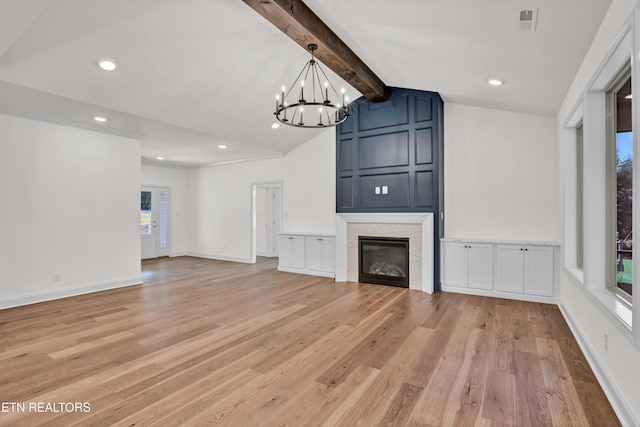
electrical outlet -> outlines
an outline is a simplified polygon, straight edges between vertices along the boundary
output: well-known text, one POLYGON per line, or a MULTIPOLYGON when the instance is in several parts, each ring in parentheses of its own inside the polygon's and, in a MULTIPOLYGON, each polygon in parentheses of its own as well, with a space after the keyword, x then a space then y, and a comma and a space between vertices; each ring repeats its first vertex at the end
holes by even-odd
POLYGON ((53 275, 53 281, 56 282, 60 282, 61 280, 61 273, 59 272, 54 272, 53 275))
POLYGON ((605 332, 604 335, 604 348, 606 352, 608 352, 609 342, 609 337, 607 332, 605 332))

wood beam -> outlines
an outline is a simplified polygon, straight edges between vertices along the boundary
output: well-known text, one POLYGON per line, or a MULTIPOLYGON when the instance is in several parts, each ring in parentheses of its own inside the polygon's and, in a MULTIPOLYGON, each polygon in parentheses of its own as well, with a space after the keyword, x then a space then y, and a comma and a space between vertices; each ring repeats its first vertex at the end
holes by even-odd
POLYGON ((386 86, 378 76, 305 4, 300 0, 242 0, 248 5, 306 50, 309 44, 314 43, 318 45, 318 49, 315 53, 315 57, 360 92, 368 99, 373 102, 386 101, 386 86))

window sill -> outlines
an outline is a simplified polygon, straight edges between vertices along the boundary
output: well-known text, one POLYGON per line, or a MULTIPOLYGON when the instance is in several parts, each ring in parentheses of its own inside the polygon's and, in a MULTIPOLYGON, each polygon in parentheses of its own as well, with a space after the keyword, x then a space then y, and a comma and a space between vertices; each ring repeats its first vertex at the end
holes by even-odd
POLYGON ((632 328, 632 308, 627 302, 622 300, 615 292, 605 288, 589 288, 584 286, 584 274, 583 270, 575 267, 569 267, 565 266, 565 272, 579 288, 584 291, 619 328, 629 339, 633 341, 632 328))
POLYGON ((565 267, 565 271, 576 284, 582 287, 584 287, 584 274, 583 270, 576 267, 565 267))
POLYGON ((587 293, 594 299, 609 316, 631 340, 633 339, 632 332, 632 308, 612 291, 608 289, 592 288, 586 288, 587 293))

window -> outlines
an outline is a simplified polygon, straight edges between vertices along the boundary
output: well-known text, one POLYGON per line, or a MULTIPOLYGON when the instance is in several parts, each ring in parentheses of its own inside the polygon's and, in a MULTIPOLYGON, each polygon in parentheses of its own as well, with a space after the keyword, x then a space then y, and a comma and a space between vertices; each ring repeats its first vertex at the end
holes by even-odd
POLYGON ((597 305, 640 347, 640 304, 632 304, 634 262, 632 253, 633 248, 632 217, 638 218, 640 204, 632 203, 633 183, 640 179, 640 170, 630 174, 633 163, 631 105, 638 101, 625 98, 631 94, 631 80, 640 76, 640 69, 632 69, 633 34, 630 23, 621 32, 616 42, 586 88, 581 98, 566 118, 564 125, 564 154, 563 158, 564 176, 564 272, 597 305))
POLYGON ((152 233, 152 209, 151 205, 152 197, 150 191, 141 191, 141 197, 140 220, 140 234, 144 235, 148 235, 152 233))
POLYGON ((633 246, 632 208, 633 180, 633 154, 631 101, 632 95, 630 66, 629 65, 614 85, 609 94, 609 104, 612 110, 610 117, 612 133, 610 140, 613 144, 615 156, 611 156, 614 168, 613 174, 615 185, 615 193, 609 198, 609 202, 615 207, 615 228, 611 234, 609 241, 614 245, 615 281, 612 287, 628 297, 632 296, 633 246))

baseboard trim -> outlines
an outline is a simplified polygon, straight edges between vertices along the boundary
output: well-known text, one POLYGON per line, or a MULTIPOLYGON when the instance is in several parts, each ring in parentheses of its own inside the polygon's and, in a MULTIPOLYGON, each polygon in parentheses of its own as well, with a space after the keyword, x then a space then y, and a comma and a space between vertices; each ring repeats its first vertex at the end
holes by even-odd
POLYGON ((521 294, 488 290, 475 289, 473 288, 458 287, 441 284, 441 292, 449 292, 462 294, 473 295, 497 298, 523 301, 541 303, 552 304, 557 305, 559 302, 558 298, 552 297, 540 296, 528 294, 521 294))
POLYGON ((307 275, 318 276, 320 277, 335 278, 335 273, 331 272, 324 272, 313 270, 301 269, 279 266, 278 266, 277 270, 282 272, 286 272, 307 275))
POLYGON ((636 419, 627 403, 613 381, 611 381, 609 376, 597 355, 584 337, 580 328, 573 319, 569 311, 563 305, 559 304, 558 306, 564 318, 572 332, 602 388, 605 394, 609 400, 615 412, 623 426, 640 426, 640 420, 636 419))
POLYGON ((184 254, 187 256, 197 257, 201 258, 217 260, 244 263, 251 264, 253 263, 250 258, 232 257, 224 255, 214 254, 209 253, 195 252, 188 251, 184 254))
POLYGON ((85 285, 54 290, 0 299, 0 310, 27 305, 86 294, 129 286, 139 285, 143 283, 141 275, 132 277, 119 279, 119 280, 89 284, 85 285))
POLYGON ((188 252, 184 251, 180 251, 182 252, 174 252, 170 253, 169 257, 173 257, 188 256, 188 252))

